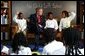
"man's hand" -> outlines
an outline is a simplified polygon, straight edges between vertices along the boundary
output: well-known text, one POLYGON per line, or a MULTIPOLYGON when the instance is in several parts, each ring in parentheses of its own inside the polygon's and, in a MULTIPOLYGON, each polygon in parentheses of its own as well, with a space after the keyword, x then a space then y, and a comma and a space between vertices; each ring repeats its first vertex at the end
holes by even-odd
POLYGON ((42 28, 42 25, 38 24, 39 27, 42 28))
POLYGON ((28 22, 30 22, 30 19, 26 18, 24 19, 28 22))

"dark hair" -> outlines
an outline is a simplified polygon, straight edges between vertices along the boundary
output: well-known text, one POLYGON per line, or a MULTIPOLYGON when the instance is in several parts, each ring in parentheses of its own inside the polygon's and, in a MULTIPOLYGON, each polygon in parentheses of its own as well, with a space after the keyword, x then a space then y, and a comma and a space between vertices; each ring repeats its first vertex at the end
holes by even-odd
POLYGON ((69 17, 69 13, 67 11, 63 11, 61 12, 65 14, 65 17, 69 17))
POLYGON ((18 16, 20 19, 20 15, 24 13, 20 12, 19 12, 18 16))
POLYGON ((81 32, 76 29, 70 28, 66 28, 68 29, 63 30, 63 37, 65 41, 65 44, 68 45, 73 45, 78 44, 79 41, 81 36, 81 32))
POLYGON ((54 14, 52 12, 48 12, 47 16, 49 16, 50 14, 54 14))
POLYGON ((14 53, 17 49, 18 51, 18 46, 20 46, 21 45, 26 47, 27 45, 26 38, 24 34, 22 33, 24 32, 18 32, 20 33, 16 33, 14 36, 12 43, 12 46, 14 53))

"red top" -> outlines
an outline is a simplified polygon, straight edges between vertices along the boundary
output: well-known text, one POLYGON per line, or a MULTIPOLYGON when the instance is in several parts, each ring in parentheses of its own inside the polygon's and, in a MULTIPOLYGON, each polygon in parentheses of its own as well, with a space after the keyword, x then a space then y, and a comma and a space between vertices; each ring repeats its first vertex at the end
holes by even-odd
POLYGON ((41 16, 37 16, 38 22, 40 25, 41 21, 41 16))

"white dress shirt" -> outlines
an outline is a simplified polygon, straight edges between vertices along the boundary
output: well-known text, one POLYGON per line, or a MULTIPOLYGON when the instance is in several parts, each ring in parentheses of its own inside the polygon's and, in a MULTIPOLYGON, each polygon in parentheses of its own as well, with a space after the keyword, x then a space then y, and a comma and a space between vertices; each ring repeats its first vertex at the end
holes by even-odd
POLYGON ((43 49, 42 55, 65 55, 65 46, 63 46, 63 43, 55 40, 45 46, 43 49))
POLYGON ((61 19, 59 27, 59 31, 62 31, 62 29, 67 28, 71 27, 70 26, 71 21, 75 18, 76 14, 73 12, 70 13, 72 14, 68 17, 62 18, 61 19))
MULTIPOLYGON (((82 54, 83 56, 84 54, 84 47, 83 49, 79 49, 79 50, 82 54)), ((79 53, 79 55, 80 55, 80 54, 79 53)))
POLYGON ((9 48, 5 46, 2 47, 4 48, 0 51, 7 54, 8 56, 9 54, 9 48))
POLYGON ((18 55, 32 55, 31 49, 28 47, 20 46, 20 51, 19 49, 18 55))
POLYGON ((58 24, 56 20, 54 19, 50 20, 49 18, 47 21, 46 19, 46 24, 45 28, 54 28, 56 31, 58 28, 58 24))
POLYGON ((15 53, 14 53, 10 53, 10 55, 19 55, 15 53))
POLYGON ((26 21, 23 17, 23 19, 18 19, 16 14, 13 19, 13 21, 17 23, 19 28, 19 30, 24 31, 26 29, 27 25, 26 21))

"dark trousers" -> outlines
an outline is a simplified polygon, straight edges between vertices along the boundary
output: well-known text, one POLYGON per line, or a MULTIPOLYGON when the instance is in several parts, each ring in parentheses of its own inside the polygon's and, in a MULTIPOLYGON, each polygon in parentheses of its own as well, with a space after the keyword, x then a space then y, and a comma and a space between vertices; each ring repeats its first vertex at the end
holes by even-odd
POLYGON ((40 42, 40 35, 39 34, 35 34, 35 45, 38 46, 40 42))
POLYGON ((40 40, 40 36, 43 31, 43 29, 38 27, 38 28, 35 33, 35 45, 37 49, 40 44, 42 42, 40 40))
POLYGON ((46 43, 48 43, 54 40, 55 36, 55 32, 53 28, 47 28, 46 30, 45 28, 44 34, 46 43))

